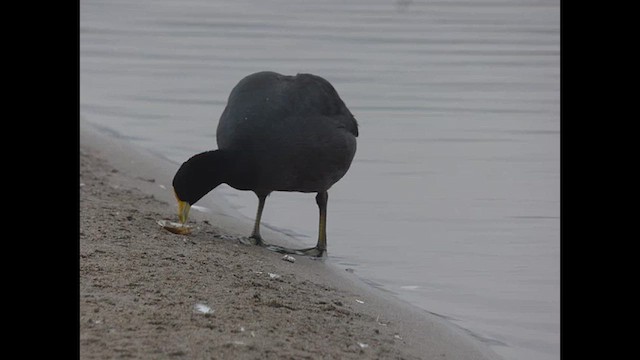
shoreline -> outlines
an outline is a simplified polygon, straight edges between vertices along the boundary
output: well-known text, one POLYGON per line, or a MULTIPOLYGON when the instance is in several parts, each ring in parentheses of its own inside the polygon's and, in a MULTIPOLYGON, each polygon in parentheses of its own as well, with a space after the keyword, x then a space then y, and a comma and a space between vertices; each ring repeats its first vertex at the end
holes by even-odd
MULTIPOLYGON (((204 198, 209 212, 191 211, 189 223, 196 228, 189 236, 170 234, 155 222, 161 219, 176 221, 176 207, 170 183, 177 165, 81 120, 80 131, 80 358, 262 358, 455 359, 501 359, 492 350, 449 322, 366 284, 355 275, 341 270, 327 262, 294 255, 295 264, 282 260, 283 255, 259 247, 240 244, 239 238, 248 235, 254 223, 236 212, 223 197, 214 191, 204 198)), ((299 247, 295 239, 264 226, 263 234, 277 245, 299 247)))

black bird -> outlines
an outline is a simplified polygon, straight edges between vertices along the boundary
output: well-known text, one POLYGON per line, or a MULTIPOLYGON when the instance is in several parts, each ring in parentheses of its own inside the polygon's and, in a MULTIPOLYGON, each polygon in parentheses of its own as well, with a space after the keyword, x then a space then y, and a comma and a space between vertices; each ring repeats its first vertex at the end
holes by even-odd
POLYGON ((349 169, 357 148, 358 124, 332 85, 321 77, 312 74, 282 75, 274 72, 264 71, 245 76, 231 91, 226 107, 221 115, 217 129, 218 150, 208 151, 195 155, 181 165, 173 180, 180 221, 185 224, 191 206, 221 183, 225 183, 238 190, 251 190, 257 195, 259 202, 254 228, 250 237, 256 244, 268 247, 276 251, 321 256, 326 252, 326 227, 328 191, 349 169), (292 250, 277 246, 267 245, 260 236, 260 221, 266 198, 272 191, 317 192, 316 200, 319 210, 319 232, 317 246, 308 249, 292 250))

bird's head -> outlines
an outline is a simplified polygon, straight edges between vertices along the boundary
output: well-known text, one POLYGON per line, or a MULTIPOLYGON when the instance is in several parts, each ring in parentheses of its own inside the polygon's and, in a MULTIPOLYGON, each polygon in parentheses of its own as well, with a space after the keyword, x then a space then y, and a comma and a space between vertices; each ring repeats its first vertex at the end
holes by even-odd
POLYGON ((188 218, 190 207, 212 190, 223 182, 222 177, 225 170, 223 166, 223 157, 221 153, 217 151, 208 151, 195 155, 181 165, 174 177, 172 182, 174 193, 178 203, 178 214, 180 222, 184 224, 188 218))

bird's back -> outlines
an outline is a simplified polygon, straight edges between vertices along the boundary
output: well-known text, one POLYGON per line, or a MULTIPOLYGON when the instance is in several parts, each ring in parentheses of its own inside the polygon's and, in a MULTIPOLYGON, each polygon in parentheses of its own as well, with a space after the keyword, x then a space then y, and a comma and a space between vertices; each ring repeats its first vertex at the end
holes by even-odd
POLYGON ((229 96, 227 104, 218 124, 217 135, 218 145, 220 149, 246 147, 256 136, 264 139, 265 133, 284 123, 293 131, 299 125, 295 124, 306 118, 315 117, 320 121, 334 121, 337 127, 342 127, 354 135, 359 135, 356 121, 331 84, 319 76, 308 74, 299 74, 295 76, 288 76, 266 71, 252 74, 244 78, 234 87, 229 96))
POLYGON ((350 164, 356 149, 355 139, 358 135, 358 126, 355 119, 330 83, 321 77, 310 74, 299 74, 295 76, 287 76, 272 72, 259 72, 245 77, 231 91, 226 108, 221 116, 217 130, 217 140, 219 149, 239 152, 251 157, 260 168, 262 183, 272 187, 279 187, 271 190, 314 191, 318 187, 328 187, 344 175, 350 164))

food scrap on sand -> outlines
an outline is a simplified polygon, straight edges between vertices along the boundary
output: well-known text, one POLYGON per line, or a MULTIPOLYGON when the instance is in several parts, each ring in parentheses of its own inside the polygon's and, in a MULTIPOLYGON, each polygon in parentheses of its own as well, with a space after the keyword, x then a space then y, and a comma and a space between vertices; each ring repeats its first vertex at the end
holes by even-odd
POLYGON ((185 235, 190 234, 192 230, 191 226, 165 220, 158 220, 157 223, 162 227, 168 231, 176 234, 185 235))

